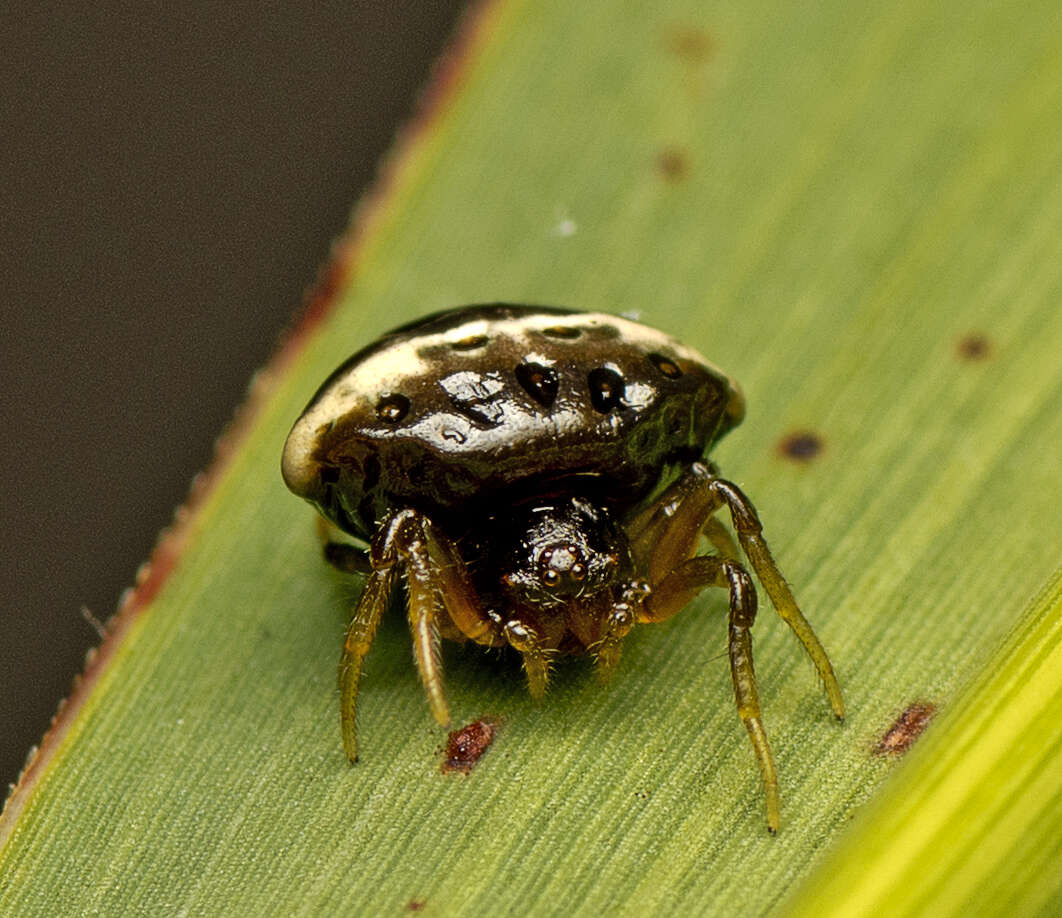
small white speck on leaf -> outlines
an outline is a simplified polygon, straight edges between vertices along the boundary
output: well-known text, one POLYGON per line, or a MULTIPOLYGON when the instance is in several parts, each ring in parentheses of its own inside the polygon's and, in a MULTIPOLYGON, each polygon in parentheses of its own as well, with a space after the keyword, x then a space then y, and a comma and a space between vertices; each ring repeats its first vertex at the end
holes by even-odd
POLYGON ((553 230, 554 235, 562 238, 566 238, 575 234, 578 228, 576 222, 569 216, 563 214, 558 221, 553 230))

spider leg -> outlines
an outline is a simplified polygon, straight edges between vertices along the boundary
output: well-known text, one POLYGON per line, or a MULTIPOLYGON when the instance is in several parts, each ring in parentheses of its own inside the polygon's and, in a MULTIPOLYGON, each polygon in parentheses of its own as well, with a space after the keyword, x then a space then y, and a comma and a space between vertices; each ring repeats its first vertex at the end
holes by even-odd
POLYGON ((615 601, 605 621, 601 638, 586 649, 594 656, 598 678, 605 684, 609 681, 619 661, 623 641, 641 614, 646 597, 650 594, 649 584, 640 580, 633 580, 626 585, 617 601, 615 601))
POLYGON ((367 574, 373 571, 368 550, 334 538, 342 532, 321 516, 317 516, 317 534, 321 544, 324 558, 331 566, 344 573, 356 573, 367 574))
POLYGON ((735 558, 737 548, 712 514, 724 506, 730 515, 742 549, 780 616, 796 635, 815 665, 835 716, 843 720, 844 706, 842 692, 825 649, 799 608, 788 584, 778 569, 763 536, 762 527, 752 504, 736 485, 719 477, 704 463, 696 462, 691 465, 685 475, 663 492, 659 498, 639 512, 628 524, 633 552, 639 567, 647 571, 651 583, 660 583, 676 565, 693 556, 702 531, 725 557, 735 558))
POLYGON ((368 551, 346 542, 328 541, 323 545, 323 555, 325 559, 331 566, 344 573, 355 574, 367 574, 373 571, 368 551))
POLYGON ((521 622, 514 620, 504 625, 504 636, 508 643, 521 654, 530 694, 535 701, 541 700, 545 695, 548 684, 550 668, 550 655, 544 646, 538 634, 530 627, 521 622))
POLYGON ((442 679, 441 642, 438 625, 439 604, 430 569, 430 557, 422 541, 418 539, 405 546, 406 563, 405 567, 408 586, 408 621, 413 641, 415 661, 432 715, 440 725, 448 726, 450 721, 449 708, 444 693, 442 679))
POLYGON ((491 616, 482 607, 465 565, 454 544, 427 519, 422 517, 422 525, 429 556, 431 560, 431 575, 437 592, 441 597, 452 622, 465 637, 477 643, 493 646, 503 643, 496 618, 491 616))
POLYGON ((779 570, 763 536, 761 525, 753 505, 738 487, 729 481, 712 476, 707 483, 707 488, 728 509, 741 546, 779 615, 796 635, 815 665, 833 711, 838 720, 843 720, 845 712, 843 696, 829 657, 810 624, 801 611, 787 582, 779 570))
POLYGON ((714 511, 710 497, 688 472, 653 501, 627 520, 626 527, 636 565, 654 584, 661 582, 677 564, 694 556, 704 527, 714 511))
POLYGON ((495 643, 500 639, 493 630, 494 622, 481 610, 464 565, 452 543, 422 513, 406 508, 395 513, 385 520, 369 549, 371 572, 348 627, 340 664, 340 692, 341 720, 345 751, 352 762, 357 760, 356 705, 363 659, 369 650, 399 570, 404 570, 408 583, 408 615, 417 666, 433 717, 442 725, 449 724, 449 711, 443 688, 439 631, 439 619, 443 606, 461 635, 481 643, 495 643))
POLYGON ((713 516, 708 519, 703 528, 703 533, 713 545, 721 556, 733 560, 740 560, 741 554, 738 545, 729 531, 720 521, 713 516))
POLYGON ((723 587, 729 589, 729 637, 728 650, 737 710, 751 740, 761 773, 765 793, 768 830, 773 834, 777 831, 780 819, 780 802, 777 773, 763 724, 754 668, 750 628, 754 624, 757 608, 756 590, 748 573, 737 561, 717 556, 701 556, 684 561, 654 587, 644 603, 640 617, 642 621, 660 622, 674 615, 705 587, 723 587))
POLYGON ((341 725, 344 749, 351 764, 358 760, 358 748, 356 732, 356 720, 357 700, 363 661, 371 646, 380 621, 389 601, 396 573, 396 565, 390 564, 372 572, 366 583, 347 628, 339 668, 339 682, 341 725))

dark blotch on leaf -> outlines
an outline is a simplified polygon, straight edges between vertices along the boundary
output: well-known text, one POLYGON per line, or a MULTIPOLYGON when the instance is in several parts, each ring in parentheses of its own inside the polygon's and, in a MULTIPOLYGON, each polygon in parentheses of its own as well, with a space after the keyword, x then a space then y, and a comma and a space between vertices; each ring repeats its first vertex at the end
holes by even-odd
POLYGON ((419 899, 412 899, 405 906, 406 910, 410 912, 421 912, 426 906, 426 901, 419 899))
POLYGON ((808 462, 817 457, 822 451, 824 447, 824 442, 818 434, 808 431, 799 431, 784 436, 778 445, 778 452, 785 458, 800 462, 808 462))
POLYGON ((442 769, 443 773, 452 773, 457 772, 467 775, 494 741, 498 723, 484 717, 449 733, 442 769))
POLYGON ((931 702, 914 702, 907 707, 893 723, 874 747, 874 754, 880 756, 900 756, 906 753, 923 732, 936 711, 936 705, 931 702))
POLYGON ((686 152, 677 148, 665 148, 656 156, 656 167, 659 174, 668 181, 676 182, 685 178, 689 171, 689 161, 686 152))
POLYGON ((700 64, 706 62, 711 57, 714 50, 714 44, 710 35, 705 31, 693 26, 676 26, 667 33, 666 40, 666 47, 670 52, 692 64, 700 64))
POLYGON ((957 344, 957 351, 959 358, 968 361, 979 361, 987 359, 991 352, 991 343, 985 335, 978 333, 970 333, 961 338, 957 344))

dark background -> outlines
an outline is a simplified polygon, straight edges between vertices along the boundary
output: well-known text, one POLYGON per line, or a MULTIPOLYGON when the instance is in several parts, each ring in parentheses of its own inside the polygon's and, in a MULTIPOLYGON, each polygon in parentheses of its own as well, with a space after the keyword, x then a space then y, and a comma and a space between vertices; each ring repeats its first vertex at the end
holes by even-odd
POLYGON ((267 361, 391 143, 457 25, 464 0, 295 3, 99 2, 88 4, 24 3, 5 12, 0 44, 0 444, 2 450, 0 608, 0 797, 45 729, 98 636, 79 612, 85 606, 100 620, 109 617, 197 472, 210 463, 213 441, 229 421, 255 369, 267 361))

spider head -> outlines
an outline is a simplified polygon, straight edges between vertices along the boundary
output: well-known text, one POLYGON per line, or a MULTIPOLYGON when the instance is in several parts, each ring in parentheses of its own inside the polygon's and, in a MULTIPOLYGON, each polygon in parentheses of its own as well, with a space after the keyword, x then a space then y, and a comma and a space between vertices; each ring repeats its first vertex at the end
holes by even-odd
POLYGON ((631 568, 630 551, 625 534, 605 509, 580 497, 565 497, 527 503, 506 519, 505 527, 508 532, 499 566, 503 589, 514 605, 547 608, 582 600, 590 601, 626 577, 631 568))
POLYGON ((585 648, 597 643, 606 635, 628 630, 634 619, 629 600, 634 567, 627 535, 605 506, 581 497, 566 496, 531 502, 515 509, 505 522, 498 559, 502 590, 511 619, 527 624, 547 646, 559 646, 570 632, 585 648))

